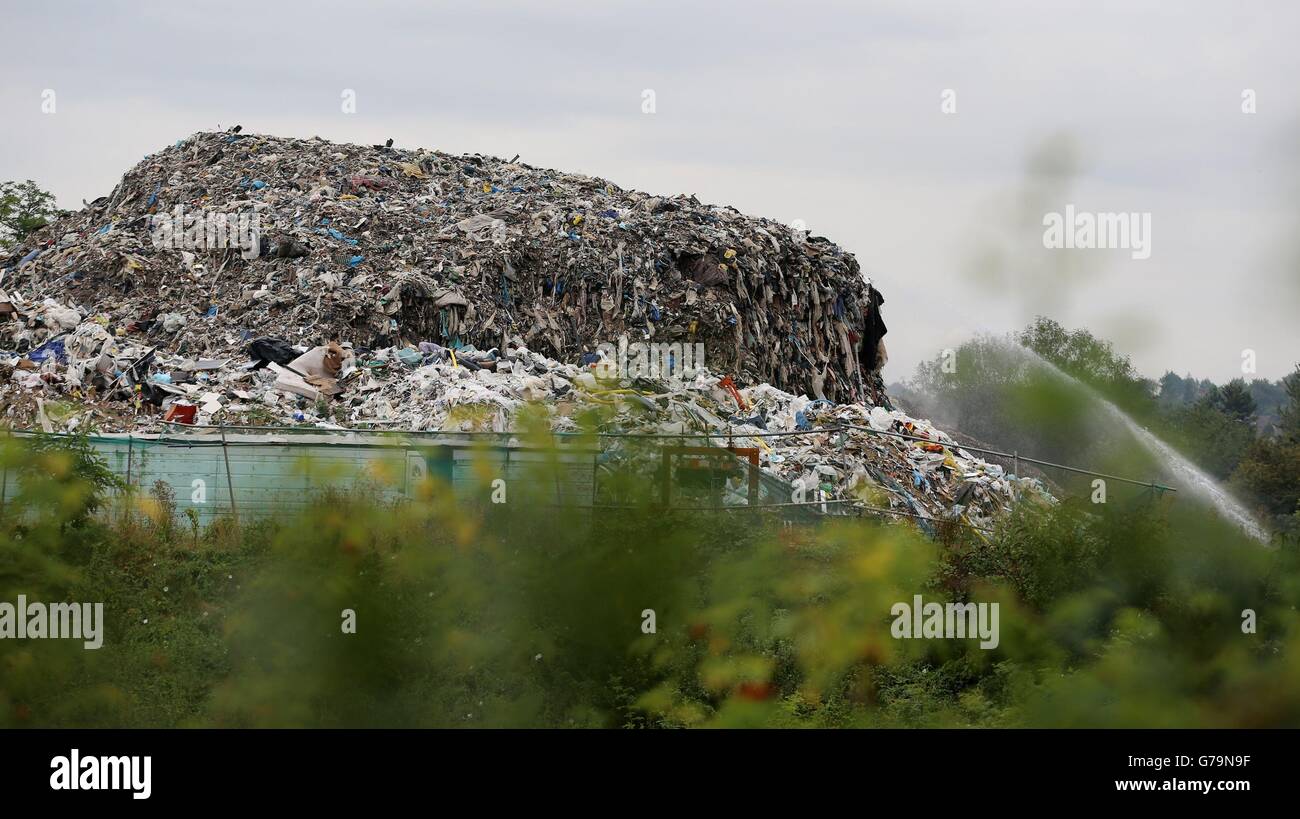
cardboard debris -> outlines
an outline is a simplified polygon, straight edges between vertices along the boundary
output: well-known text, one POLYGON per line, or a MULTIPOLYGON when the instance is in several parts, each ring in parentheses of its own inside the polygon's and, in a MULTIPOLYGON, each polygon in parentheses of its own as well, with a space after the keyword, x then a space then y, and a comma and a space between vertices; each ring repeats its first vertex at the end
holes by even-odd
POLYGON ((854 257, 823 238, 685 196, 663 197, 620 188, 605 180, 486 157, 227 133, 200 133, 140 162, 108 195, 34 233, 0 265, 0 411, 12 426, 67 431, 92 421, 100 429, 160 432, 166 420, 203 424, 346 426, 434 431, 509 431, 526 403, 543 407, 556 431, 572 431, 584 407, 613 411, 610 432, 705 435, 712 444, 759 447, 761 467, 789 481, 811 501, 843 500, 835 509, 883 505, 928 519, 954 516, 978 526, 1026 492, 1050 502, 1045 489, 974 457, 929 424, 892 409, 877 372, 858 368, 861 346, 878 362, 881 296, 869 288, 854 257), (244 247, 189 247, 158 241, 156 216, 212 213, 256 215, 261 233, 244 247), (609 376, 606 345, 648 341, 704 345, 705 361, 663 380, 609 376), (921 442, 874 434, 870 430, 921 436, 921 442), (807 434, 761 438, 775 431, 807 434))
MULTIPOLYGON (((268 368, 277 376, 273 385, 273 389, 302 396, 312 400, 316 400, 322 398, 322 393, 298 374, 272 362, 268 368)), ((273 395, 271 400, 275 400, 273 395)))
POLYGON ((257 336, 279 337, 308 348, 332 341, 349 341, 360 351, 427 342, 492 349, 512 335, 558 360, 573 360, 605 341, 703 342, 712 367, 745 383, 767 383, 840 401, 881 397, 878 377, 858 371, 856 349, 862 340, 865 281, 853 256, 824 238, 686 196, 658 196, 621 188, 606 180, 487 157, 234 133, 199 133, 141 161, 110 194, 36 232, 1 264, 23 326, 0 343, 17 355, 97 314, 132 343, 158 343, 177 355, 221 358, 257 336), (222 249, 208 215, 258 220, 256 242, 230 227, 222 249), (157 219, 181 218, 180 229, 162 233, 157 219), (210 246, 186 247, 183 240, 197 237, 210 246))

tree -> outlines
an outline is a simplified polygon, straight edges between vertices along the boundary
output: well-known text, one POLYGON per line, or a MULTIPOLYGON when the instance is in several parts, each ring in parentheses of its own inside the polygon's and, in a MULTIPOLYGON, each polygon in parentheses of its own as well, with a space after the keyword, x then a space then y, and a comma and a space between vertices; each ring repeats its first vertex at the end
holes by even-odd
POLYGON ((1234 482, 1250 491, 1269 512, 1282 518, 1294 517, 1300 509, 1300 364, 1281 382, 1287 397, 1280 413, 1280 435, 1275 438, 1259 438, 1239 465, 1233 477, 1234 482))
MULTIPOLYGON (((1254 427, 1231 416, 1208 397, 1193 404, 1177 407, 1162 414, 1154 426, 1162 436, 1215 478, 1224 479, 1230 476, 1250 449, 1255 439, 1254 427)), ((1217 395, 1222 392, 1216 388, 1211 395, 1217 395)))
POLYGON ((1163 407, 1174 407, 1186 403, 1186 397, 1189 386, 1194 389, 1195 383, 1189 384, 1182 378, 1172 371, 1167 371, 1158 381, 1159 388, 1158 397, 1159 404, 1163 407))
POLYGON ((1129 357, 1119 354, 1110 342, 1095 336, 1088 330, 1080 329, 1069 331, 1053 319, 1039 315, 1028 328, 1018 334, 1017 341, 1067 373, 1089 384, 1129 411, 1146 415, 1154 405, 1155 383, 1141 376, 1133 366, 1129 357))
POLYGON ((1184 376, 1183 387, 1182 403, 1189 405, 1194 403, 1198 400, 1212 388, 1213 384, 1207 379, 1199 381, 1189 373, 1184 376))
POLYGON ((26 239, 31 233, 46 225, 50 219, 59 213, 53 195, 41 189, 31 179, 21 183, 9 181, 0 184, 0 247, 7 250, 26 239))
POLYGON ((1261 438, 1256 441, 1233 475, 1233 481, 1253 494, 1270 513, 1280 516, 1289 516, 1300 512, 1300 442, 1261 438))
POLYGON ((1280 430, 1283 438, 1291 442, 1300 443, 1300 364, 1297 364, 1295 370, 1282 380, 1286 396, 1280 415, 1280 430))
POLYGON ((1238 378, 1226 384, 1219 390, 1212 401, 1214 407, 1234 420, 1245 422, 1249 422, 1255 414, 1257 409, 1256 403, 1242 379, 1238 378))

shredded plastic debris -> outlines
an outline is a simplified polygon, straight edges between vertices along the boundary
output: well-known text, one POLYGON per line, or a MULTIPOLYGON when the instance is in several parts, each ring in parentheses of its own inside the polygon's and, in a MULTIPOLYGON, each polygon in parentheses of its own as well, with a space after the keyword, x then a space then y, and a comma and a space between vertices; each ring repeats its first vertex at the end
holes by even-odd
POLYGON ((944 434, 891 408, 876 369, 884 359, 879 291, 870 290, 853 256, 826 240, 685 196, 661 197, 619 188, 603 180, 484 157, 231 133, 200 133, 140 162, 111 193, 39 231, 0 265, 0 412, 15 428, 157 432, 172 424, 272 426, 507 432, 528 402, 544 406, 556 432, 573 431, 584 407, 613 410, 612 431, 661 435, 706 434, 712 443, 758 447, 761 465, 813 501, 904 510, 921 518, 955 518, 984 525, 1024 491, 1051 500, 1042 486, 973 457, 944 434), (608 344, 701 343, 707 359, 661 380, 608 372, 608 344), (212 230, 214 211, 231 230, 224 238, 212 230), (918 442, 877 432, 920 436, 918 442))
POLYGON ((15 299, 45 299, 37 316, 23 303, 22 330, 0 341, 19 355, 87 317, 102 316, 124 342, 194 357, 226 355, 256 336, 280 337, 308 346, 344 339, 369 350, 429 341, 449 346, 501 347, 506 335, 519 335, 532 348, 564 361, 626 335, 634 341, 704 342, 713 366, 747 383, 767 382, 805 392, 818 377, 825 397, 839 401, 880 393, 879 379, 858 371, 855 350, 862 338, 866 283, 853 256, 824 238, 686 196, 663 197, 623 189, 601 179, 487 157, 225 132, 197 134, 145 159, 127 173, 112 193, 36 232, 8 258, 0 285, 15 299))

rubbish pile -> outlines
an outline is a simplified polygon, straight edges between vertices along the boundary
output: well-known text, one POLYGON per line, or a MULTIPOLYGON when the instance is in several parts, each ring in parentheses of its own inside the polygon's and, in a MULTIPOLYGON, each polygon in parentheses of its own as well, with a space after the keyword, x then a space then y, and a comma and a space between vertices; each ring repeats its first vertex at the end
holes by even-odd
POLYGON ((839 401, 881 396, 879 378, 857 367, 866 307, 865 281, 853 256, 824 238, 684 196, 663 197, 620 188, 605 180, 490 157, 246 134, 236 130, 197 134, 146 158, 127 173, 111 193, 41 229, 1 263, 0 286, 20 327, 0 329, 0 347, 19 356, 78 324, 72 311, 101 324, 121 347, 154 348, 195 360, 226 358, 257 337, 277 337, 308 347, 343 339, 366 351, 429 342, 453 349, 467 344, 491 350, 511 335, 560 361, 618 340, 704 343, 712 367, 747 383, 765 382, 839 401))
MULTIPOLYGON (((141 392, 158 390, 166 395, 167 414, 136 416, 137 432, 175 431, 175 424, 228 425, 305 424, 324 429, 366 428, 457 433, 513 431, 525 405, 546 413, 554 432, 577 432, 588 409, 604 413, 604 432, 666 436, 665 443, 758 448, 760 467, 790 483, 799 499, 849 514, 858 508, 897 510, 928 530, 933 520, 950 518, 983 528, 1025 493, 1049 503, 1052 497, 1037 480, 1007 475, 1001 467, 978 459, 928 423, 880 405, 842 404, 790 394, 766 383, 743 388, 702 368, 688 378, 607 378, 598 361, 587 365, 558 362, 525 347, 517 336, 507 350, 450 349, 430 342, 361 353, 339 345, 322 345, 306 351, 272 339, 255 339, 242 361, 185 358, 152 350, 139 358, 153 374, 140 383, 141 392)), ((60 349, 68 364, 61 384, 37 370, 14 369, 19 384, 50 396, 38 396, 38 423, 46 429, 74 430, 87 419, 74 402, 56 400, 57 388, 68 390, 74 373, 102 370, 115 341, 97 322, 83 322, 60 349)), ((607 438, 610 455, 629 448, 633 438, 607 438)), ((49 342, 42 347, 52 359, 60 355, 49 342)))
POLYGON ((980 526, 1025 490, 1050 498, 1042 487, 971 456, 944 434, 891 408, 877 371, 885 356, 879 292, 869 287, 853 257, 825 239, 683 196, 656 197, 593 178, 487 157, 240 134, 197 133, 136 165, 112 192, 37 232, 0 266, 0 417, 15 428, 158 432, 177 424, 509 432, 526 403, 544 407, 556 431, 577 430, 579 414, 595 407, 614 414, 607 431, 705 435, 718 446, 747 439, 761 450, 761 467, 791 482, 810 500, 895 509, 923 518, 959 517, 980 526), (658 378, 609 370, 609 348, 630 342, 701 346, 708 359, 658 378), (927 440, 913 442, 879 432, 907 433, 927 440))
MULTIPOLYGON (((881 405, 843 404, 791 394, 766 384, 733 390, 727 378, 701 372, 689 383, 643 379, 610 386, 586 374, 560 370, 574 380, 568 403, 576 408, 588 397, 605 398, 619 409, 613 427, 621 433, 692 436, 681 444, 757 449, 759 467, 785 480, 792 488, 791 499, 836 514, 852 514, 865 509, 907 516, 932 535, 936 521, 952 520, 980 529, 991 529, 997 517, 1023 498, 1042 504, 1056 503, 1049 489, 1037 478, 1009 475, 1003 467, 978 458, 929 422, 881 405)), ((737 469, 735 481, 728 481, 723 503, 746 503, 744 473, 737 469)), ((572 426, 553 420, 552 426, 561 430, 572 426)))
POLYGON ((959 443, 926 420, 913 418, 896 409, 858 404, 833 405, 829 402, 790 395, 765 384, 742 391, 756 417, 766 417, 765 429, 809 431, 808 435, 753 439, 765 450, 759 457, 763 466, 795 487, 808 502, 823 500, 847 502, 840 508, 827 511, 851 513, 858 507, 895 510, 918 520, 921 527, 933 534, 931 520, 954 520, 985 530, 1014 502, 1024 498, 1045 504, 1056 503, 1048 488, 1036 478, 1008 474, 1001 465, 988 462, 963 449, 959 443))

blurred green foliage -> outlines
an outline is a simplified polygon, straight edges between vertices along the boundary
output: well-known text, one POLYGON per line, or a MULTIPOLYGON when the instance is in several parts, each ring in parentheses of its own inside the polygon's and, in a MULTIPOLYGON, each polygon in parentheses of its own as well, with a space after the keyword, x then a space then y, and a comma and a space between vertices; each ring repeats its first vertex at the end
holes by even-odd
POLYGON ((369 492, 321 493, 299 516, 271 521, 217 521, 201 532, 172 522, 175 507, 162 487, 135 498, 103 479, 77 440, 5 446, 5 480, 19 480, 0 517, 0 600, 105 602, 105 646, 92 652, 69 640, 0 640, 0 726, 532 726, 538 727, 1300 725, 1300 544, 1290 538, 1267 550, 1193 506, 1145 495, 1116 503, 1018 507, 991 536, 967 530, 940 546, 905 524, 845 518, 788 527, 767 512, 665 510, 656 505, 658 481, 635 468, 623 474, 619 510, 553 506, 554 460, 539 460, 535 474, 509 482, 507 503, 491 503, 493 466, 481 464, 482 503, 467 501, 433 480, 408 502, 383 504, 369 492), (891 607, 918 594, 929 600, 999 602, 1001 634, 998 648, 983 651, 976 640, 902 640, 891 637, 891 607), (1258 633, 1243 633, 1243 610, 1254 609, 1258 633), (350 611, 356 633, 344 633, 350 611))

